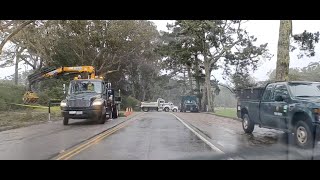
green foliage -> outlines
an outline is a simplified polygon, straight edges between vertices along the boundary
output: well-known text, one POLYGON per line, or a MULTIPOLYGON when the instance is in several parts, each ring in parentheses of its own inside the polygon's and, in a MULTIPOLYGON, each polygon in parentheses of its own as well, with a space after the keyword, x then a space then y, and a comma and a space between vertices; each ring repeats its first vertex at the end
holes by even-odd
POLYGON ((140 101, 135 98, 131 96, 126 96, 128 97, 122 97, 121 109, 124 110, 128 107, 130 107, 134 109, 135 110, 140 110, 139 104, 140 106, 140 101))
POLYGON ((257 84, 253 78, 247 73, 245 74, 240 74, 242 73, 239 74, 235 73, 237 74, 233 74, 230 76, 231 82, 234 85, 235 89, 240 89, 244 88, 253 87, 257 85, 257 84))
POLYGON ((7 107, 6 103, 4 99, 0 99, 0 111, 3 111, 7 109, 7 107))
POLYGON ((7 103, 22 103, 22 98, 25 91, 24 87, 22 86, 17 86, 12 84, 4 83, 0 83, 0 110, 7 110, 10 108, 18 108, 20 107, 10 105, 7 103))
MULTIPOLYGON (((319 32, 314 33, 308 32, 305 30, 303 33, 294 35, 293 34, 294 42, 298 44, 300 52, 298 56, 300 58, 304 57, 305 54, 308 57, 315 56, 315 50, 314 52, 315 44, 319 42, 319 32)), ((297 48, 293 46, 291 48, 292 51, 297 48)))

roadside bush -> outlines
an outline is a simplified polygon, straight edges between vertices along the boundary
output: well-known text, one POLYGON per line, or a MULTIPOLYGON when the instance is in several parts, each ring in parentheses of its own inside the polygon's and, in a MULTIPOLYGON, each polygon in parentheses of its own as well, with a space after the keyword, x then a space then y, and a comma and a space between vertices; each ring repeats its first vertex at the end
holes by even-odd
POLYGON ((47 106, 50 99, 50 98, 46 92, 39 92, 41 93, 37 93, 37 94, 39 98, 37 103, 44 106, 47 106))
POLYGON ((7 109, 7 106, 4 100, 5 99, 0 99, 0 111, 3 111, 7 109))
POLYGON ((128 107, 132 107, 134 111, 141 109, 139 108, 140 102, 140 101, 135 98, 131 96, 127 96, 129 97, 123 97, 122 100, 121 106, 122 110, 124 110, 128 107))
POLYGON ((12 105, 8 105, 8 103, 18 103, 16 104, 22 103, 22 99, 24 92, 25 94, 25 89, 23 86, 15 85, 4 83, 0 83, 0 110, 8 110, 9 108, 16 109, 21 109, 21 107, 16 106, 12 105))

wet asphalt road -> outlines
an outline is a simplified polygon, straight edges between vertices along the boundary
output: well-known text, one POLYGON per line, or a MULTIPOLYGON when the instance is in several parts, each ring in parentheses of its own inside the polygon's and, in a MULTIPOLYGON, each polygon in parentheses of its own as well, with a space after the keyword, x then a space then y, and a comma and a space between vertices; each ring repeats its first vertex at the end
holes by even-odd
MULTIPOLYGON (((31 126, 22 128, 4 131, 0 132, 0 160, 43 160, 50 159, 55 156, 60 152, 71 147, 80 143, 103 131, 112 127, 126 120, 126 118, 119 118, 114 120, 109 120, 103 125, 99 124, 95 124, 94 122, 86 120, 70 120, 70 125, 66 126, 62 126, 62 121, 59 121, 31 126)), ((132 115, 133 118, 136 115, 132 115)))
MULTIPOLYGON (((294 145, 292 138, 288 138, 289 135, 281 131, 257 127, 256 125, 253 134, 245 134, 242 128, 241 122, 236 120, 221 117, 209 114, 199 113, 174 113, 179 117, 189 124, 213 144, 232 158, 237 159, 264 160, 311 160, 320 159, 320 146, 318 142, 314 149, 307 150, 298 148, 294 145)), ((208 156, 206 157, 210 158, 212 157, 208 156)))
POLYGON ((78 160, 98 159, 109 160, 157 160, 180 159, 198 159, 197 156, 204 154, 209 154, 213 155, 218 154, 211 149, 211 148, 188 129, 173 116, 169 113, 161 112, 151 112, 145 114, 128 126, 120 130, 77 155, 72 158, 78 160))
POLYGON ((88 139, 129 119, 134 120, 129 125, 119 130, 102 140, 98 143, 93 145, 71 158, 76 160, 81 159, 169 159, 230 159, 272 159, 319 159, 320 149, 319 143, 313 150, 304 150, 297 148, 288 141, 288 135, 280 131, 266 129, 256 127, 254 133, 250 135, 244 133, 241 126, 241 122, 230 119, 202 113, 174 113, 194 130, 217 148, 226 154, 221 154, 215 151, 186 127, 170 113, 160 112, 154 112, 142 113, 138 112, 128 118, 119 118, 115 120, 109 120, 103 125, 97 124, 84 120, 72 120, 70 126, 63 126, 61 121, 43 124, 17 129, 0 132, 0 159, 51 159, 61 152, 88 139))

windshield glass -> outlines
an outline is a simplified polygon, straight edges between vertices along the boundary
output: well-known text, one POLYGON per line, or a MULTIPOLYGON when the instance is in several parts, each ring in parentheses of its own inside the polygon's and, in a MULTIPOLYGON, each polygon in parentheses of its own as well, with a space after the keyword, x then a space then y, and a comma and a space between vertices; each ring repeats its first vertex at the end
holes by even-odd
POLYGON ((102 91, 102 87, 101 82, 95 81, 75 81, 71 83, 70 82, 69 93, 70 94, 87 93, 101 93, 102 91))
MULTIPOLYGON (((42 19, 22 20, 0 20, 0 160, 5 159, 135 160, 209 159, 290 160, 320 159, 320 32, 320 20, 249 20, 209 18, 205 20, 138 20, 71 19, 45 20, 42 19)), ((227 6, 219 8, 225 13, 231 11, 227 6)), ((187 13, 197 15, 193 10, 187 13)))
POLYGON ((311 97, 320 96, 320 90, 319 88, 320 84, 316 83, 309 83, 303 84, 297 83, 288 84, 293 96, 298 97, 311 97))

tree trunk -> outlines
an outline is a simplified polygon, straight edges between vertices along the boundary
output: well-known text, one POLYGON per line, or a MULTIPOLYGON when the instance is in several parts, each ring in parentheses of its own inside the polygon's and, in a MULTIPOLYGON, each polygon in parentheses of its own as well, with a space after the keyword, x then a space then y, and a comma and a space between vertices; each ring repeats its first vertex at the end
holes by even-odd
POLYGON ((281 20, 280 23, 279 35, 278 44, 277 58, 276 75, 276 80, 279 81, 288 81, 289 67, 290 58, 289 53, 290 37, 292 30, 292 20, 281 20))
POLYGON ((194 95, 194 92, 192 82, 192 76, 190 66, 187 66, 188 79, 189 79, 190 93, 192 95, 194 95))
POLYGON ((201 79, 200 75, 199 70, 200 72, 199 67, 199 65, 197 55, 195 57, 195 67, 194 65, 195 69, 196 89, 197 95, 199 102, 199 109, 203 110, 202 109, 202 98, 200 96, 200 77, 201 79))
POLYGON ((208 60, 206 56, 204 56, 205 75, 205 84, 207 96, 208 110, 210 112, 214 112, 214 110, 212 100, 212 95, 210 79, 211 74, 210 67, 210 62, 208 62, 208 60))
POLYGON ((204 86, 202 94, 203 94, 202 98, 201 102, 202 101, 201 107, 202 105, 202 111, 206 112, 208 110, 206 109, 207 103, 207 91, 205 86, 204 86))
POLYGON ((18 73, 19 65, 21 51, 20 53, 19 48, 17 48, 16 51, 16 58, 15 67, 14 82, 15 85, 18 85, 19 71, 18 73))
POLYGON ((185 96, 186 92, 186 88, 187 86, 186 83, 187 85, 186 81, 186 77, 185 68, 183 68, 183 83, 184 81, 183 86, 183 93, 185 96))
POLYGON ((146 93, 145 89, 143 87, 142 89, 142 101, 145 101, 146 93))
POLYGON ((18 71, 19 55, 18 53, 16 56, 15 69, 14 84, 17 85, 18 85, 18 80, 19 76, 18 71))

